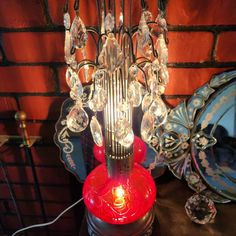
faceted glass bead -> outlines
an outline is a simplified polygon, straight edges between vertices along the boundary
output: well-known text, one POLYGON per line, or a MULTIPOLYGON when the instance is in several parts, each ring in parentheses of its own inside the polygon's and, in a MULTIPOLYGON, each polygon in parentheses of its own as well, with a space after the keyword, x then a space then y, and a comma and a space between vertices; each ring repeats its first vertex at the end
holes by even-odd
POLYGON ((105 70, 103 69, 99 69, 92 75, 95 85, 99 87, 102 87, 102 84, 104 80, 105 74, 105 70))
POLYGON ((151 12, 146 10, 144 11, 143 11, 142 15, 143 13, 144 17, 146 22, 148 22, 152 21, 152 19, 153 17, 151 12))
POLYGON ((129 101, 132 105, 133 107, 137 107, 141 104, 142 100, 142 88, 140 83, 136 81, 132 81, 129 85, 128 90, 128 97, 129 101))
POLYGON ((165 85, 167 85, 169 81, 169 73, 167 67, 167 66, 162 64, 160 70, 160 76, 159 74, 161 82, 161 83, 165 85))
POLYGON ((84 47, 87 41, 88 37, 86 30, 86 28, 83 22, 79 16, 76 16, 73 21, 70 29, 71 37, 73 46, 78 49, 84 47))
POLYGON ((70 93, 70 97, 74 100, 76 100, 82 96, 83 92, 83 87, 79 79, 78 80, 75 84, 71 89, 70 93))
POLYGON ((102 130, 100 125, 96 117, 94 116, 93 116, 90 122, 90 128, 93 139, 95 144, 100 147, 103 145, 103 141, 102 130))
POLYGON ((141 124, 141 135, 142 139, 146 142, 149 142, 153 135, 154 131, 154 121, 155 123, 154 117, 151 113, 147 111, 147 112, 144 113, 141 124))
POLYGON ((86 129, 87 126, 89 122, 89 119, 87 114, 83 108, 82 107, 82 106, 75 105, 70 111, 67 117, 67 127, 73 132, 81 132, 86 129))
POLYGON ((70 88, 73 88, 78 81, 79 79, 77 73, 73 71, 69 66, 66 71, 66 81, 67 83, 70 88))
POLYGON ((92 98, 89 102, 89 108, 94 111, 100 111, 104 110, 105 107, 107 102, 107 96, 106 92, 103 88, 97 87, 95 91, 94 90, 92 98))
POLYGON ((64 12, 64 21, 63 21, 65 29, 69 30, 70 28, 71 22, 70 15, 67 11, 65 14, 64 12))
POLYGON ((163 124, 166 120, 167 116, 167 108, 165 104, 161 98, 160 97, 156 97, 152 103, 149 108, 149 112, 154 115, 155 120, 155 124, 159 126, 163 124))
POLYGON ((205 224, 213 221, 216 215, 217 211, 215 207, 214 202, 209 198, 203 195, 199 194, 194 194, 194 195, 190 197, 187 201, 185 205, 185 209, 187 214, 192 221, 199 224, 205 224))
POLYGON ((148 110, 153 100, 152 95, 149 93, 148 93, 143 97, 142 106, 142 111, 145 112, 148 110))
POLYGON ((133 131, 131 125, 128 120, 124 117, 120 117, 122 118, 118 119, 115 125, 114 130, 115 137, 118 142, 122 145, 126 147, 128 147, 132 144, 134 140, 134 136, 133 131))
POLYGON ((107 71, 111 73, 115 71, 123 62, 123 54, 118 43, 116 39, 112 33, 109 33, 105 43, 99 56, 98 59, 99 64, 103 66, 107 71))
POLYGON ((110 13, 109 12, 105 18, 105 27, 106 31, 110 32, 114 29, 115 21, 114 16, 110 13))

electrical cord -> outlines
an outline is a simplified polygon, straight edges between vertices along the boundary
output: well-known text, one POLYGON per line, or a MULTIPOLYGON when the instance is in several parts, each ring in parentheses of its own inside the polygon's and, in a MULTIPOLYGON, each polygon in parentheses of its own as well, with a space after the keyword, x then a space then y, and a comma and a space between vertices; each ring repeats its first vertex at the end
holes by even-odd
POLYGON ((50 225, 51 225, 57 221, 62 215, 72 208, 83 200, 83 198, 80 199, 71 205, 63 211, 53 220, 46 223, 32 225, 18 230, 11 235, 14 236, 19 233, 26 230, 38 227, 44 227, 50 225))

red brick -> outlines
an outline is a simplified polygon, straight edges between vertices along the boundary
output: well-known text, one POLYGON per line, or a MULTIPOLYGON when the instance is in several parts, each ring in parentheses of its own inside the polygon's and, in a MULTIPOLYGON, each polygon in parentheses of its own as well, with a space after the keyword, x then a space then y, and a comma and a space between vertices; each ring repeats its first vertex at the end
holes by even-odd
POLYGON ((198 88, 209 81, 213 75, 221 72, 227 70, 224 68, 173 68, 169 68, 170 78, 165 94, 168 95, 192 95, 197 88, 198 88))
POLYGON ((16 122, 10 121, 0 121, 0 134, 3 135, 15 135, 19 132, 18 131, 17 127, 16 122))
POLYGON ((0 81, 0 92, 36 92, 34 93, 43 92, 53 92, 55 87, 55 85, 54 81, 52 77, 52 71, 49 67, 39 66, 11 66, 9 67, 0 67, 0 72, 1 76, 0 81))
POLYGON ((181 98, 167 98, 169 99, 164 99, 165 103, 168 107, 172 108, 178 105, 183 99, 181 98))
POLYGON ((17 217, 13 215, 5 215, 7 216, 1 217, 1 224, 4 225, 5 228, 10 229, 19 230, 17 229, 21 228, 21 224, 20 226, 19 221, 17 217))
POLYGON ((24 96, 19 98, 19 102, 22 110, 26 112, 28 120, 29 119, 33 119, 46 120, 50 119, 57 120, 60 114, 60 110, 62 102, 66 99, 61 97, 57 97, 29 96, 24 96))
POLYGON ((208 32, 171 32, 168 34, 169 42, 169 62, 201 62, 210 60, 211 50, 212 50, 213 38, 213 34, 208 32))
POLYGON ((167 6, 167 20, 168 24, 173 25, 225 25, 236 24, 236 16, 235 12, 236 6, 236 1, 234 0, 221 1, 211 0, 203 1, 205 0, 197 1, 175 0, 169 0, 167 6))
MULTIPOLYGON (((45 208, 46 214, 51 217, 56 217, 58 215, 65 209, 70 205, 70 203, 64 204, 66 203, 59 203, 61 204, 55 203, 46 203, 44 204, 45 208)), ((65 216, 68 217, 70 216, 73 217, 73 211, 68 211, 70 212, 67 212, 65 216)))
POLYGON ((17 185, 13 185, 14 191, 15 194, 17 199, 22 200, 34 200, 36 199, 36 195, 34 186, 30 186, 24 185, 26 186, 17 185))
MULTIPOLYGON (((0 117, 3 118, 13 118, 15 113, 18 109, 17 108, 16 100, 14 98, 10 97, 1 97, 0 100, 1 101, 0 104, 0 117)), ((1 78, 0 80, 0 85, 1 83, 1 78)), ((0 86, 0 91, 1 89, 1 84, 0 86)))
POLYGON ((64 61, 64 33, 56 32, 18 32, 14 33, 3 33, 3 46, 8 60, 15 62, 43 62, 60 61, 64 61))
POLYGON ((6 146, 6 148, 3 147, 1 150, 4 149, 2 152, 2 156, 1 159, 6 163, 13 163, 22 164, 26 162, 25 153, 24 154, 24 149, 22 148, 11 146, 6 146))
POLYGON ((216 52, 216 60, 219 61, 236 61, 236 49, 235 45, 236 39, 236 32, 224 32, 220 34, 218 38, 216 52))
POLYGON ((42 196, 44 200, 53 201, 55 200, 60 201, 65 201, 70 202, 71 200, 71 196, 69 188, 61 187, 53 187, 41 186, 41 190, 42 196))
POLYGON ((66 71, 66 67, 60 67, 58 70, 58 75, 59 79, 60 87, 61 92, 69 92, 70 90, 66 82, 65 75, 66 71))
POLYGON ((44 19, 42 1, 40 0, 8 0, 6 1, 1 1, 0 16, 0 27, 19 28, 38 26, 42 26, 46 24, 44 19))
POLYGON ((27 201, 29 202, 20 202, 18 203, 20 211, 22 214, 23 215, 41 215, 41 210, 39 202, 31 202, 27 201))
POLYGON ((73 218, 62 218, 61 220, 50 226, 50 229, 55 230, 60 230, 67 231, 72 230, 72 231, 76 229, 75 219, 73 218))

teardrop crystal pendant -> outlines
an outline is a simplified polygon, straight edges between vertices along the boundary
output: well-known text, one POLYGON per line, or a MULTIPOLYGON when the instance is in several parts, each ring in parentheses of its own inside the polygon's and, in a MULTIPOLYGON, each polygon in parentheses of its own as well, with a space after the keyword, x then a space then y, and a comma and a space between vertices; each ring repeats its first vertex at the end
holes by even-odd
POLYGON ((88 127, 89 120, 88 116, 84 109, 83 110, 81 100, 79 103, 75 103, 77 104, 73 107, 72 108, 67 116, 67 127, 73 132, 77 132, 75 133, 81 132, 86 129, 87 125, 88 127))
POLYGON ((97 87, 95 91, 94 90, 92 98, 89 102, 89 108, 95 112, 97 111, 101 111, 104 110, 105 106, 107 102, 107 96, 106 92, 103 88, 99 87, 97 87))
POLYGON ((155 123, 154 117, 151 113, 147 111, 147 112, 144 113, 141 124, 141 136, 142 138, 145 142, 149 142, 151 139, 154 133, 154 121, 155 123))
POLYGON ((69 30, 70 28, 71 22, 70 15, 67 11, 65 14, 64 12, 64 15, 63 19, 64 17, 63 21, 65 29, 69 30))
POLYGON ((79 77, 77 81, 71 89, 70 93, 70 97, 74 100, 76 100, 80 98, 81 98, 81 97, 83 94, 83 88, 82 84, 79 79, 79 77))
POLYGON ((123 55, 119 45, 113 33, 109 33, 105 43, 99 56, 98 59, 99 64, 101 65, 110 73, 114 72, 123 62, 123 55))
POLYGON ((90 128, 93 139, 95 144, 100 147, 103 145, 103 139, 101 127, 96 117, 94 116, 93 116, 90 122, 90 128))
POLYGON ((150 93, 146 93, 143 98, 142 105, 142 111, 145 112, 148 110, 152 102, 152 98, 153 99, 151 94, 150 93))
POLYGON ((158 126, 162 125, 166 120, 167 116, 167 108, 165 104, 161 98, 160 97, 156 97, 149 108, 149 112, 152 114, 153 114, 155 120, 155 124, 158 126))
POLYGON ((83 22, 79 16, 76 16, 73 21, 70 30, 71 36, 73 47, 78 48, 76 49, 82 48, 84 47, 87 41, 88 37, 86 30, 86 28, 83 22))
POLYGON ((79 79, 77 73, 73 71, 69 66, 66 71, 66 79, 67 85, 71 88, 73 88, 78 81, 79 79))
POLYGON ((113 29, 115 24, 115 20, 113 15, 110 13, 109 12, 105 18, 105 27, 106 31, 111 32, 113 29))
POLYGON ((141 104, 142 100, 142 88, 140 83, 136 81, 132 81, 129 85, 128 90, 128 97, 129 101, 132 105, 133 107, 137 107, 141 104))
POLYGON ((65 33, 65 42, 64 46, 65 60, 67 64, 70 64, 74 62, 75 60, 75 54, 71 54, 71 50, 72 46, 71 37, 69 30, 66 30, 65 33))
POLYGON ((132 144, 134 140, 134 136, 133 131, 131 125, 128 120, 124 117, 119 118, 115 124, 115 129, 114 134, 117 141, 123 146, 128 147, 132 144))

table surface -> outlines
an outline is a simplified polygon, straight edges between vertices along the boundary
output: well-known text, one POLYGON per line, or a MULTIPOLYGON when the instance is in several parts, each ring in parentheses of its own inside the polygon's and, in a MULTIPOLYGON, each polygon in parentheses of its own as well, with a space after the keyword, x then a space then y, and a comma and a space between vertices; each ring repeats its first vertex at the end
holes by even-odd
MULTIPOLYGON (((235 221, 236 217, 236 203, 220 204, 216 204, 217 214, 214 223, 210 223, 205 225, 199 225, 192 222, 188 217, 185 212, 184 206, 188 198, 193 195, 193 192, 190 190, 185 182, 174 178, 168 173, 161 177, 156 180, 157 192, 156 208, 155 212, 157 221, 155 221, 153 236, 212 236, 236 236, 236 225, 235 221)), ((87 236, 87 227, 85 219, 82 224, 81 229, 80 236, 87 236)))

